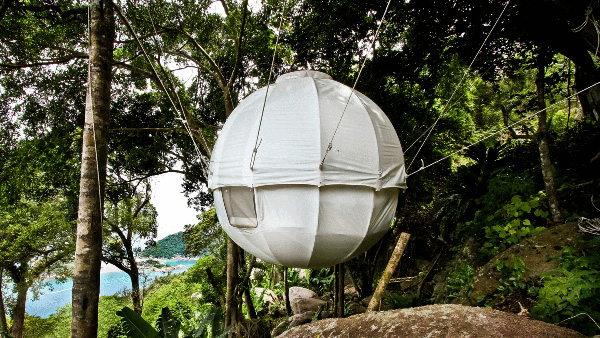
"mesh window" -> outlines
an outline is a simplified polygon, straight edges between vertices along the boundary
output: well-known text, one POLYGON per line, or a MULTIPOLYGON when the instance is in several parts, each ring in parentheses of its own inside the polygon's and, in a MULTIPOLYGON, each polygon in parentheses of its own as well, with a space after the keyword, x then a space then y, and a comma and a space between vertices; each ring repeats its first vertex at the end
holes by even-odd
POLYGON ((254 188, 241 187, 226 187, 222 188, 222 194, 225 207, 230 224, 235 227, 244 228, 256 228, 258 224, 257 219, 254 196, 254 188))

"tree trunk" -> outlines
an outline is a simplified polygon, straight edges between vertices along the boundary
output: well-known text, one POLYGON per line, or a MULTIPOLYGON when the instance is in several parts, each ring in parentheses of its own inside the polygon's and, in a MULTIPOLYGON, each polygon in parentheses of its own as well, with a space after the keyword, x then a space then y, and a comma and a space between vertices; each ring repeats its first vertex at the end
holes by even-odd
POLYGON ((142 313, 142 308, 140 288, 139 271, 135 262, 131 263, 130 261, 131 268, 131 272, 130 276, 132 287, 132 291, 131 295, 134 309, 135 312, 141 315, 142 313))
POLYGON ((98 317, 98 305, 100 286, 100 270, 102 254, 102 207, 105 183, 110 103, 111 71, 114 35, 114 23, 113 6, 101 0, 91 0, 89 5, 90 17, 90 42, 88 88, 86 96, 85 121, 83 136, 83 143, 76 247, 72 299, 72 318, 71 337, 76 338, 93 338, 97 337, 98 317))
POLYGON ((12 313, 12 323, 11 334, 12 338, 21 338, 23 337, 26 302, 28 289, 29 287, 26 280, 23 277, 22 279, 15 281, 16 285, 17 293, 17 298, 12 313))
POLYGON ((244 287, 244 297, 246 304, 248 315, 250 319, 256 319, 257 317, 256 311, 253 303, 252 300, 250 288, 246 287, 245 289, 244 287))
POLYGON ((0 267, 0 338, 6 338, 8 333, 8 325, 6 315, 6 310, 2 291, 3 283, 3 271, 0 267))
POLYGON ((409 240, 410 234, 402 232, 399 238, 396 246, 389 261, 387 266, 382 275, 379 281, 375 292, 368 306, 367 311, 368 312, 374 311, 379 309, 386 288, 401 258, 409 240))
POLYGON ((283 265, 283 270, 284 290, 285 306, 287 315, 290 316, 292 315, 292 311, 289 296, 289 278, 288 271, 289 273, 288 267, 284 266, 283 265))
POLYGON ((238 322, 237 313, 236 291, 238 283, 238 264, 239 248, 231 238, 228 238, 227 249, 227 279, 226 294, 225 315, 225 319, 224 323, 225 327, 231 327, 234 332, 238 322))
MULTIPOLYGON (((575 60, 573 60, 576 66, 575 77, 575 86, 576 90, 580 91, 598 82, 598 73, 593 62, 579 63, 575 60)), ((595 86, 578 94, 579 102, 581 103, 582 109, 587 115, 592 115, 596 120, 600 120, 600 87, 595 86)))
POLYGON ((335 316, 338 318, 343 318, 344 314, 344 273, 343 264, 339 264, 334 267, 335 275, 335 316))
POLYGON ((540 55, 538 63, 538 73, 536 79, 536 89, 538 104, 538 109, 541 111, 538 115, 538 130, 537 137, 540 156, 541 167, 545 186, 545 190, 549 205, 552 220, 556 223, 564 223, 564 217, 561 211, 556 189, 552 170, 552 166, 549 147, 547 119, 545 99, 545 66, 540 55))

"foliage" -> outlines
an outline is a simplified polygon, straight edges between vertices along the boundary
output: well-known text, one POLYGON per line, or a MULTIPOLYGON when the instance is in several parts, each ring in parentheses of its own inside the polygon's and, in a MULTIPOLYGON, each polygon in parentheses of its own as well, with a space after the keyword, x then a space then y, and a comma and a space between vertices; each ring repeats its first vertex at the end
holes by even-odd
POLYGON ((183 232, 179 232, 174 234, 169 235, 162 239, 157 242, 155 247, 148 247, 142 251, 140 255, 143 257, 149 257, 149 256, 169 259, 175 257, 176 255, 183 256, 186 248, 186 246, 182 240, 183 232))
POLYGON ((221 298, 225 293, 225 281, 223 277, 224 265, 223 261, 213 256, 203 256, 191 267, 187 271, 183 278, 188 283, 194 283, 198 289, 200 302, 206 304, 220 304, 221 298))
POLYGON ((462 263, 455 268, 449 275, 446 282, 446 287, 448 294, 448 298, 455 298, 463 294, 470 298, 471 291, 474 280, 474 269, 470 265, 466 263, 462 263))
POLYGON ((526 290, 532 285, 524 280, 524 275, 528 269, 526 267, 522 259, 512 255, 510 261, 497 260, 497 270, 501 272, 501 276, 499 279, 499 283, 498 290, 500 295, 505 295, 518 290, 526 290))
POLYGON ((163 331, 163 335, 159 335, 159 332, 154 329, 148 322, 144 321, 142 317, 130 308, 125 307, 116 313, 119 316, 123 318, 122 320, 127 331, 127 336, 133 338, 143 338, 174 337, 171 335, 166 336, 163 331))
POLYGON ((146 259, 148 260, 144 260, 143 263, 144 265, 148 265, 158 269, 166 267, 167 265, 164 264, 157 260, 153 259, 146 259))
POLYGON ((383 309, 385 310, 400 309, 414 307, 419 306, 421 301, 419 295, 415 293, 409 293, 405 294, 401 293, 391 293, 385 297, 383 309))
POLYGON ((158 226, 157 219, 157 212, 154 206, 150 202, 150 185, 146 183, 146 192, 142 193, 133 189, 132 195, 112 202, 108 201, 105 204, 105 212, 107 220, 104 223, 105 227, 103 237, 104 257, 122 263, 128 255, 128 250, 133 253, 136 242, 142 240, 152 241, 156 236, 158 226))
POLYGON ((127 330, 127 337, 134 338, 176 338, 180 337, 187 338, 198 338, 205 337, 204 332, 207 328, 214 332, 210 332, 210 337, 227 337, 228 331, 227 329, 218 336, 211 324, 215 315, 215 309, 210 309, 200 316, 192 329, 185 329, 180 321, 171 312, 167 306, 163 308, 160 315, 157 320, 156 324, 157 330, 153 327, 138 314, 129 308, 125 307, 116 313, 122 318, 123 325, 127 330))
POLYGON ((498 144, 488 145, 484 143, 480 143, 471 147, 465 151, 464 156, 469 161, 469 165, 464 165, 457 168, 455 173, 451 176, 444 191, 436 202, 435 209, 431 222, 435 224, 439 224, 439 237, 447 241, 454 240, 457 235, 456 229, 457 225, 473 214, 480 203, 481 196, 486 193, 491 176, 497 168, 500 157, 503 155, 506 148, 506 144, 498 144))
POLYGON ((524 200, 518 195, 513 196, 510 202, 499 209, 491 215, 487 216, 485 219, 487 225, 484 227, 486 240, 481 249, 481 251, 489 256, 493 256, 505 250, 512 245, 516 244, 526 238, 536 234, 544 229, 541 225, 547 220, 548 212, 542 200, 545 193, 541 192, 536 196, 532 196, 528 199, 524 200))
POLYGON ((205 211, 200 215, 198 216, 199 222, 196 224, 191 224, 185 225, 185 230, 183 234, 182 239, 186 246, 185 253, 190 255, 199 256, 204 254, 208 254, 216 256, 221 256, 221 253, 224 251, 226 243, 226 236, 219 224, 215 209, 214 207, 205 211))
POLYGON ((199 284, 187 282, 183 276, 176 276, 170 283, 162 285, 152 291, 144 300, 144 306, 142 315, 148 322, 155 322, 160 315, 163 307, 168 307, 172 313, 179 321, 184 322, 192 318, 195 310, 201 309, 202 305, 198 299, 192 296, 202 290, 199 284))
POLYGON ((308 269, 307 272, 308 284, 323 293, 328 292, 333 290, 335 281, 335 276, 333 268, 324 268, 320 269, 308 269))
POLYGON ((572 317, 584 312, 598 322, 600 318, 600 271, 598 267, 600 263, 600 238, 596 238, 589 243, 589 250, 579 253, 569 247, 564 248, 562 254, 558 259, 559 268, 542 276, 543 285, 539 291, 537 302, 531 310, 531 315, 537 319, 553 323, 563 322, 567 326, 590 336, 600 334, 600 329, 586 316, 572 317))
MULTIPOLYGON (((42 318, 31 316, 26 316, 24 338, 69 338, 71 335, 71 324, 72 306, 69 304, 59 308, 47 318, 42 318)), ((99 303, 99 307, 98 338, 120 338, 124 337, 120 325, 120 318, 115 314, 118 310, 131 303, 128 297, 114 296, 101 296, 99 303)))

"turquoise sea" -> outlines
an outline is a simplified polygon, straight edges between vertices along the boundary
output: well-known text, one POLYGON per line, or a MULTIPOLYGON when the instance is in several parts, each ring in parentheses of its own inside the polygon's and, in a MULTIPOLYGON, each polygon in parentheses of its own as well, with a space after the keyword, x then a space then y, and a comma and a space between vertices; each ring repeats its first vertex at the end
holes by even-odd
MULTIPOLYGON (((40 297, 37 299, 33 299, 32 291, 28 293, 28 299, 26 305, 26 312, 31 315, 47 318, 59 308, 71 302, 72 295, 71 291, 73 283, 69 280, 63 283, 58 283, 50 279, 48 285, 42 288, 40 297)), ((131 282, 129 276, 125 273, 121 271, 109 272, 101 273, 100 295, 104 296, 131 290, 131 282)), ((181 273, 191 266, 195 264, 196 260, 172 260, 164 262, 166 265, 175 266, 182 265, 186 268, 171 270, 171 274, 181 273)), ((140 277, 140 282, 142 287, 144 283, 144 274, 147 278, 148 285, 154 279, 158 277, 168 275, 165 273, 150 271, 144 271, 140 277)))

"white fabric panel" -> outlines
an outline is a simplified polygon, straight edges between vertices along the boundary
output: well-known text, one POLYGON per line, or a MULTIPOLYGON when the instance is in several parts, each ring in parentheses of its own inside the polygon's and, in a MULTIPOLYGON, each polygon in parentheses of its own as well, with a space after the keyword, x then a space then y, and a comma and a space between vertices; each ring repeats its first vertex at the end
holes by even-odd
POLYGON ((399 187, 406 188, 406 174, 404 166, 404 160, 402 148, 398 137, 389 119, 381 109, 370 99, 360 92, 355 92, 369 117, 376 137, 377 151, 379 159, 379 167, 381 171, 381 185, 376 189, 392 187, 399 187))
POLYGON ((345 87, 340 87, 338 83, 332 80, 322 80, 317 83, 321 123, 321 160, 325 155, 326 151, 333 136, 332 147, 327 156, 323 165, 322 180, 321 185, 337 185, 341 184, 375 186, 379 178, 379 167, 377 143, 370 119, 364 108, 353 94, 348 105, 346 103, 351 93, 351 88, 345 87), (336 127, 337 131, 333 137, 336 127), (346 105, 345 114, 343 112, 346 105))
POLYGON ((277 263, 290 267, 308 267, 312 252, 318 224, 319 188, 314 186, 267 186, 256 189, 257 212, 259 221, 259 230, 268 244, 270 252, 276 257, 277 263))
POLYGON ((352 89, 335 81, 325 74, 313 71, 300 71, 283 75, 270 87, 261 126, 254 170, 250 170, 250 164, 259 125, 266 88, 262 88, 247 97, 234 111, 225 124, 220 134, 211 158, 209 188, 214 189, 226 186, 245 186, 252 187, 281 184, 304 184, 320 186, 333 185, 363 185, 378 189, 392 187, 406 188, 406 177, 401 146, 392 125, 380 108, 362 94, 356 92, 352 95, 341 122, 340 117, 352 89), (322 171, 319 167, 338 122, 339 128, 332 143, 333 147, 327 156, 322 171))
POLYGON ((319 117, 318 105, 316 101, 307 100, 307 98, 316 97, 316 89, 312 78, 300 78, 293 81, 284 81, 277 84, 268 99, 263 118, 259 139, 260 145, 257 152, 255 164, 252 173, 254 187, 275 184, 303 184, 318 185, 319 177, 318 165, 320 158, 319 117))
POLYGON ((314 247, 309 266, 314 267, 325 267, 338 264, 340 260, 351 255, 361 243, 369 228, 369 224, 373 207, 373 199, 374 189, 366 187, 336 186, 320 187, 319 221, 314 247))
POLYGON ((214 147, 209 168, 209 177, 208 184, 209 188, 214 189, 225 186, 252 186, 252 176, 250 170, 250 164, 252 153, 260 119, 260 115, 266 90, 266 87, 260 89, 252 94, 242 101, 230 116, 220 132, 214 147))
POLYGON ((375 192, 373 196, 374 202, 374 206, 367 234, 359 245, 352 254, 345 258, 344 260, 348 260, 355 257, 368 249, 376 243, 390 229, 391 223, 396 211, 398 201, 399 189, 395 188, 388 188, 375 192))

